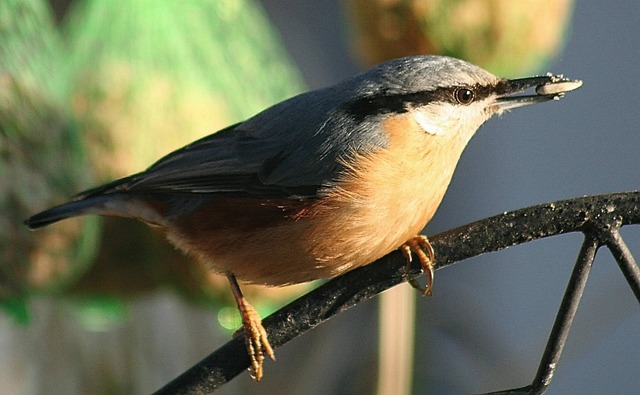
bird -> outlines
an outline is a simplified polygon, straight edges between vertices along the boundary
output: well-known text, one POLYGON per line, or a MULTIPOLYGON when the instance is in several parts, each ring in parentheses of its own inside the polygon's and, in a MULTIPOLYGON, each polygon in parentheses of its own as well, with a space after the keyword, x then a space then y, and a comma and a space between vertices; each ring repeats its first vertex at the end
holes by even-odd
POLYGON ((265 356, 276 359, 260 317, 244 296, 238 281, 269 286, 281 286, 335 277, 374 261, 395 250, 401 250, 409 264, 415 253, 428 278, 424 293, 432 293, 434 252, 427 237, 419 234, 433 216, 443 198, 465 146, 484 122, 505 111, 562 97, 564 93, 579 87, 582 81, 551 75, 511 79, 500 78, 469 62, 447 56, 417 55, 391 60, 333 86, 303 93, 271 106, 256 115, 189 144, 161 158, 145 170, 83 192, 69 201, 32 216, 24 222, 32 230, 71 217, 90 214, 138 219, 160 232, 175 246, 227 278, 241 317, 252 377, 261 380, 265 356), (533 87, 536 93, 523 93, 533 87))

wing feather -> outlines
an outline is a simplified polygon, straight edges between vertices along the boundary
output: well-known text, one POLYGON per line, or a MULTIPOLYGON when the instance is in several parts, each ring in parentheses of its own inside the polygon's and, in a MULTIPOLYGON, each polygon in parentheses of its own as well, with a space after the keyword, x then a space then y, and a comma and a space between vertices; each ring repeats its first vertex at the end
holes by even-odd
POLYGON ((233 193, 263 196, 300 198, 317 196, 319 190, 334 183, 344 170, 343 162, 348 155, 386 145, 386 137, 372 124, 350 118, 336 103, 344 103, 349 93, 338 85, 331 88, 300 95, 273 106, 244 122, 229 127, 199 140, 167 155, 142 172, 99 188, 85 192, 82 196, 124 191, 144 193, 152 191, 201 194, 212 193, 233 193))

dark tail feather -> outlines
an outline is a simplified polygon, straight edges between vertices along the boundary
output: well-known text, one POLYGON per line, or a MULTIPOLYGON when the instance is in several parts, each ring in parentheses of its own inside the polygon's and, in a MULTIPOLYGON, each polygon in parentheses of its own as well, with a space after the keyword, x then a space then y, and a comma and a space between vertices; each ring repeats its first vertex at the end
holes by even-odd
POLYGON ((37 214, 31 217, 24 222, 27 227, 32 230, 43 227, 67 218, 88 214, 100 214, 100 209, 103 203, 112 198, 109 196, 95 196, 84 199, 65 203, 37 214))
POLYGON ((124 185, 138 175, 135 174, 128 177, 122 178, 101 186, 84 191, 75 196, 74 200, 49 209, 35 215, 26 220, 24 224, 31 230, 43 227, 67 218, 88 214, 105 214, 104 207, 104 203, 114 199, 113 191, 115 192, 124 185))

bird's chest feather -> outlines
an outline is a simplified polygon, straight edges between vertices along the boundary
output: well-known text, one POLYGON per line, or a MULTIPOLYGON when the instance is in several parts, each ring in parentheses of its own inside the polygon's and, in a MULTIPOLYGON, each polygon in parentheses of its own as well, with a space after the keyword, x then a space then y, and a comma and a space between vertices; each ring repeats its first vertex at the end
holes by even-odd
POLYGON ((312 230, 310 238, 314 240, 316 246, 312 252, 320 261, 332 266, 335 271, 340 272, 368 263, 397 248, 420 231, 432 217, 441 201, 453 173, 459 154, 446 149, 449 145, 448 137, 431 135, 425 132, 413 118, 407 115, 393 118, 384 124, 390 139, 389 147, 369 154, 356 157, 352 164, 347 164, 348 171, 333 190, 329 193, 315 213, 317 224, 312 230))

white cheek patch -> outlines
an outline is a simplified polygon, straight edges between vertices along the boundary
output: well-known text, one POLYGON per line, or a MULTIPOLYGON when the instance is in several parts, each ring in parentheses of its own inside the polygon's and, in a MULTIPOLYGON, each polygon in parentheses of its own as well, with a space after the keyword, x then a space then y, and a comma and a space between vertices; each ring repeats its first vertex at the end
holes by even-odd
POLYGON ((487 106, 486 100, 473 103, 469 105, 457 105, 446 103, 431 103, 423 107, 415 108, 411 110, 413 116, 415 120, 426 133, 434 136, 453 135, 458 135, 467 141, 484 121, 488 118, 484 108, 487 106))
POLYGON ((413 116, 416 121, 426 133, 434 135, 445 135, 448 130, 447 125, 441 123, 441 117, 432 115, 427 111, 422 110, 418 109, 413 111, 413 116))

